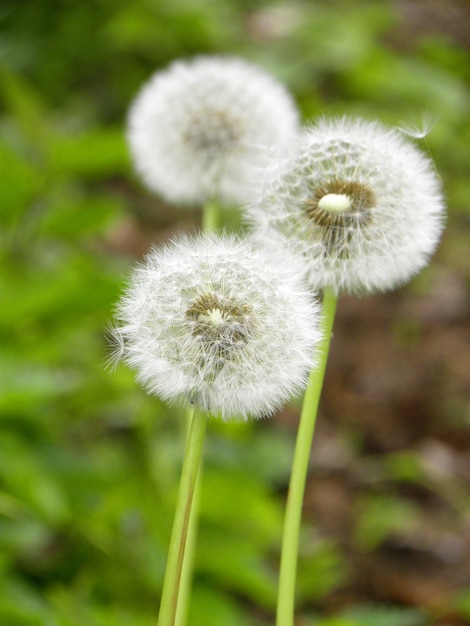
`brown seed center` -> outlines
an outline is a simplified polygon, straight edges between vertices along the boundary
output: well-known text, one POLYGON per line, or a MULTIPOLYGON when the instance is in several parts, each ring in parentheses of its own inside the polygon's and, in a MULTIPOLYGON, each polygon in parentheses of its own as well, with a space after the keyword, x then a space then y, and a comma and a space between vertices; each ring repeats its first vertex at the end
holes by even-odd
POLYGON ((250 308, 235 301, 223 298, 212 293, 201 295, 190 307, 186 312, 186 318, 193 323, 192 331, 194 335, 198 336, 209 350, 213 350, 220 356, 225 356, 228 351, 248 342, 251 325, 250 308))
POLYGON ((306 216, 319 228, 315 229, 324 245, 326 253, 333 253, 342 256, 348 256, 348 245, 352 238, 354 230, 368 224, 372 216, 372 210, 376 203, 375 196, 371 188, 366 184, 355 181, 329 181, 314 188, 311 196, 305 205, 306 216))
POLYGON ((366 223, 370 218, 370 212, 375 204, 375 196, 370 187, 363 183, 352 181, 331 181, 315 188, 311 198, 306 203, 306 211, 309 218, 319 226, 342 228, 358 223, 366 223))

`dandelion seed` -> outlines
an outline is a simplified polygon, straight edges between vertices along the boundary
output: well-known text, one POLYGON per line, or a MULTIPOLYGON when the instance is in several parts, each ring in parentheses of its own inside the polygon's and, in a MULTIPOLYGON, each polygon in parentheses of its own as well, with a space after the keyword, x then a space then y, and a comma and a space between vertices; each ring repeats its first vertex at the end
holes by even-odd
POLYGON ((432 161, 398 131, 358 119, 341 118, 332 120, 324 119, 305 131, 293 148, 266 171, 256 198, 247 209, 247 214, 262 241, 276 242, 279 247, 288 246, 305 259, 310 285, 315 289, 331 288, 336 292, 368 293, 390 289, 406 281, 426 264, 438 241, 443 227, 444 205, 439 180, 434 170, 432 161))
POLYGON ((187 61, 177 61, 164 70, 156 73, 140 92, 129 111, 128 138, 136 168, 148 186, 171 202, 187 204, 202 204, 213 197, 223 204, 239 203, 245 199, 254 177, 267 160, 267 149, 298 130, 298 113, 293 100, 284 87, 268 74, 247 62, 234 58, 201 56, 187 61))
POLYGON ((317 306, 299 277, 303 274, 297 259, 255 245, 251 240, 205 235, 195 239, 183 238, 150 254, 145 263, 134 270, 128 290, 118 305, 117 315, 121 325, 114 331, 123 350, 123 359, 137 371, 139 380, 147 390, 168 401, 191 403, 201 410, 220 415, 223 419, 257 417, 269 414, 305 385, 312 361, 315 346, 319 339, 317 306))
POLYGON ((401 121, 401 126, 398 126, 397 129, 407 136, 418 139, 422 139, 426 137, 430 133, 437 122, 438 118, 429 114, 424 114, 420 125, 410 122, 401 121))

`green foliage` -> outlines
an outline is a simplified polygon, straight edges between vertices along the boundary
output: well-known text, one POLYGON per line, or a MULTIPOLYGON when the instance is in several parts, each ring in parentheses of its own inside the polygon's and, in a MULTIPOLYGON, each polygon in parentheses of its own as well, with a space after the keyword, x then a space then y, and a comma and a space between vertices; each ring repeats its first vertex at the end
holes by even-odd
POLYGON ((383 541, 391 535, 409 527, 418 517, 418 508, 411 502, 392 495, 379 495, 375 494, 362 498, 358 503, 359 509, 358 522, 355 529, 355 541, 360 548, 369 550, 379 546, 383 541))
POLYGON ((427 619, 423 613, 417 610, 409 609, 396 608, 384 605, 359 605, 351 609, 347 610, 338 617, 323 620, 313 621, 311 626, 425 626, 427 619))
POLYGON ((466 619, 470 619, 470 594, 469 590, 465 590, 465 591, 457 594, 452 604, 455 609, 459 610, 466 619))
POLYGON ((309 550, 302 554, 299 560, 299 569, 297 585, 297 596, 299 601, 304 603, 319 602, 333 591, 341 586, 347 580, 349 572, 343 556, 339 548, 333 541, 321 540, 312 543, 309 550))
MULTIPOLYGON (((437 122, 426 142, 444 179, 457 228, 469 208, 469 52, 456 42, 431 35, 399 50, 389 35, 401 25, 392 3, 294 3, 284 7, 263 1, 225 0, 138 0, 134 1, 6 0, 1 8, 0 69, 0 347, 0 623, 9 626, 148 626, 155 623, 180 469, 183 426, 176 411, 143 394, 128 369, 106 370, 109 352, 104 334, 131 263, 127 250, 111 245, 124 220, 138 224, 136 205, 150 196, 135 183, 123 134, 127 108, 137 89, 151 73, 177 57, 203 52, 241 54, 270 70, 292 88, 306 119, 323 111, 377 116, 390 123, 417 122, 428 112, 437 122)), ((273 622, 284 496, 293 445, 292 436, 262 424, 244 425, 211 424, 206 451, 201 525, 191 622, 192 626, 260 626, 273 622)), ((297 592, 303 607, 318 606, 350 577, 338 544, 304 535, 297 592)), ((375 495, 358 501, 356 540, 363 549, 373 549, 390 534, 413 523, 417 511, 401 498, 375 495)), ((419 612, 367 606, 334 618, 312 621, 320 626, 414 626, 423 623, 419 612)), ((386 460, 383 471, 396 480, 422 482, 422 472, 412 454, 386 460)), ((468 242, 462 239, 455 262, 464 257, 468 242)), ((460 602, 468 614, 468 597, 460 602)))

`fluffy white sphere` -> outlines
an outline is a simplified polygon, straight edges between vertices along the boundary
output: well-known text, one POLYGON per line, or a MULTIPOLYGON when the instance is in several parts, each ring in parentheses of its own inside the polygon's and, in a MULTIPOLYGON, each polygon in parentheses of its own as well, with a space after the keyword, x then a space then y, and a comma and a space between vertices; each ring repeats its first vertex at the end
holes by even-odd
POLYGON ((310 285, 315 289, 330 287, 339 292, 368 293, 390 289, 406 281, 424 266, 437 245, 443 226, 444 206, 440 182, 430 159, 399 131, 386 128, 380 124, 359 119, 340 118, 331 120, 323 119, 300 135, 297 143, 271 164, 260 184, 257 197, 246 210, 261 240, 289 246, 305 258, 310 285))
POLYGON ((139 93, 130 110, 128 122, 128 139, 136 168, 148 186, 171 202, 187 204, 202 203, 211 198, 215 198, 224 204, 238 203, 244 200, 254 177, 265 162, 267 148, 298 131, 298 112, 292 99, 284 87, 268 74, 247 62, 234 58, 200 56, 190 60, 176 61, 165 70, 156 73, 139 93))
POLYGON ((225 236, 202 235, 193 239, 186 237, 150 253, 145 262, 133 272, 128 290, 118 305, 117 314, 120 324, 114 332, 120 350, 118 355, 137 371, 139 380, 148 391, 166 400, 193 404, 200 409, 222 417, 243 419, 268 415, 304 386, 313 363, 315 347, 319 339, 318 308, 307 287, 300 279, 302 267, 298 260, 255 245, 252 241, 225 236))

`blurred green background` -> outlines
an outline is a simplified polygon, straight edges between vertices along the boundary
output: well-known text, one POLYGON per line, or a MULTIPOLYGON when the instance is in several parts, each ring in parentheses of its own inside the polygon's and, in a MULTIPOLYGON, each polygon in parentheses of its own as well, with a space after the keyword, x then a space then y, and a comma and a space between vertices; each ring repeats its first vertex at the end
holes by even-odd
MULTIPOLYGON (((174 411, 140 391, 128 369, 107 370, 106 328, 131 266, 150 246, 182 230, 198 228, 199 210, 175 210, 145 190, 133 173, 124 137, 126 110, 140 86, 155 71, 177 58, 200 53, 231 53, 253 61, 287 84, 307 121, 321 114, 359 114, 398 126, 432 125, 430 136, 418 142, 433 157, 448 199, 449 217, 444 239, 430 266, 403 290, 369 299, 341 299, 307 489, 298 583, 298 626, 461 626, 470 623, 470 413, 469 386, 470 80, 470 2, 441 0, 373 2, 272 2, 260 0, 3 0, 0 9, 0 257, 0 625, 5 626, 147 626, 155 624, 180 470, 183 426, 174 411)), ((299 408, 298 402, 268 421, 245 425, 211 424, 207 438, 202 515, 190 626, 266 626, 273 623, 282 518, 299 408)), ((233 213, 231 228, 240 221, 233 213)))

